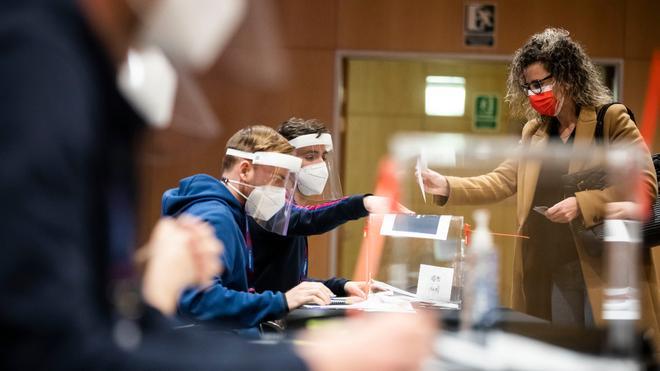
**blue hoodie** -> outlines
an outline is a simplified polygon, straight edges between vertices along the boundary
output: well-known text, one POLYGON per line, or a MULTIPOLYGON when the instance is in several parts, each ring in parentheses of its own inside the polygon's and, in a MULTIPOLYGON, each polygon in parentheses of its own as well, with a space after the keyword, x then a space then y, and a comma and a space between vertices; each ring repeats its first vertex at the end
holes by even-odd
MULTIPOLYGON (((364 195, 356 195, 314 206, 293 205, 286 237, 268 231, 260 227, 253 219, 249 217, 249 230, 252 238, 255 263, 254 276, 254 287, 258 293, 268 290, 276 290, 285 292, 298 285, 301 281, 310 280, 307 276, 308 270, 308 242, 306 236, 321 234, 331 230, 346 222, 368 216, 368 212, 364 206, 364 195)), ((348 280, 334 277, 323 281, 312 279, 321 282, 335 294, 339 296, 345 296, 344 286, 348 280)))
POLYGON ((187 289, 180 298, 178 312, 181 317, 196 322, 211 323, 231 328, 247 328, 254 327, 264 321, 280 318, 286 314, 288 308, 284 294, 280 292, 267 291, 259 293, 248 293, 247 268, 247 248, 244 236, 246 217, 243 207, 239 202, 219 180, 206 174, 199 174, 181 180, 178 188, 170 189, 163 194, 162 203, 162 215, 175 216, 186 213, 199 217, 213 226, 217 237, 225 244, 222 259, 224 270, 220 277, 215 277, 213 285, 204 289, 187 289))

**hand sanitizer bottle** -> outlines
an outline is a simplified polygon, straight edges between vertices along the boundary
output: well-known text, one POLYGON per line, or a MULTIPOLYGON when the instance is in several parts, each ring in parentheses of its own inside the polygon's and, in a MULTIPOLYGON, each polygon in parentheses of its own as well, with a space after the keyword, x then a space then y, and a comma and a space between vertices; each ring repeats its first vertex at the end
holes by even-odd
POLYGON ((474 214, 474 219, 476 223, 476 228, 472 234, 471 242, 466 255, 464 296, 461 317, 461 329, 465 330, 476 329, 486 329, 492 326, 497 320, 497 309, 499 305, 498 292, 499 275, 498 270, 498 253, 494 246, 492 236, 488 227, 489 219, 489 213, 485 210, 477 210, 474 214))

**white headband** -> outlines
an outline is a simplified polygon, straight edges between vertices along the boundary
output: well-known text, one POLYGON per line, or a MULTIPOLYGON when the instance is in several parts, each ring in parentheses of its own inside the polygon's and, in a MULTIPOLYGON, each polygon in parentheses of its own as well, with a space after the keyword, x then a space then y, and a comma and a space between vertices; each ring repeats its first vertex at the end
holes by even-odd
POLYGON ((258 165, 265 165, 277 167, 285 168, 292 172, 297 172, 300 170, 302 163, 302 159, 295 156, 285 154, 276 152, 255 152, 254 155, 253 164, 258 165))
POLYGON ((333 147, 331 135, 328 133, 324 133, 320 135, 316 134, 310 134, 302 135, 290 140, 289 142, 293 147, 298 148, 306 147, 316 145, 324 145, 327 151, 332 151, 333 147))
POLYGON ((254 153, 247 152, 231 148, 227 148, 226 152, 226 156, 227 155, 244 158, 245 159, 253 160, 254 158, 254 153))

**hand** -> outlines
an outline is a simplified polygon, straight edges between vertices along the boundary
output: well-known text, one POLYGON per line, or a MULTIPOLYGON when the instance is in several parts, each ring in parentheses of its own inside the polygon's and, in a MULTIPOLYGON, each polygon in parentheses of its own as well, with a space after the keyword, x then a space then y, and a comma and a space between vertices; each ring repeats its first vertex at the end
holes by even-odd
POLYGON ((579 208, 575 197, 570 197, 563 200, 551 207, 546 211, 545 216, 551 221, 557 223, 568 223, 574 219, 579 216, 579 208))
POLYGON ((622 202, 611 202, 606 204, 606 219, 625 219, 642 220, 642 212, 640 207, 637 203, 630 201, 626 201, 622 202))
POLYGON ((366 196, 363 200, 364 206, 366 210, 370 213, 380 214, 393 213, 415 214, 414 212, 405 207, 399 203, 393 202, 393 200, 387 197, 379 196, 366 196))
POLYGON ((430 169, 426 169, 422 171, 421 175, 424 187, 426 193, 443 196, 449 196, 449 186, 446 177, 430 169))
POLYGON ((344 290, 348 296, 357 297, 361 299, 367 299, 368 289, 367 282, 361 281, 348 281, 344 286, 344 290))
POLYGON ((190 247, 190 251, 195 265, 194 270, 196 277, 190 284, 204 285, 209 284, 212 277, 221 273, 223 269, 219 256, 221 255, 224 248, 221 241, 215 236, 215 232, 213 227, 199 219, 190 215, 185 214, 177 219, 177 223, 181 226, 188 229, 193 235, 193 242, 190 247))
POLYGON ((141 249, 141 255, 147 259, 142 285, 145 300, 156 308, 166 314, 173 314, 181 291, 187 286, 199 284, 204 284, 210 280, 212 276, 220 273, 221 267, 219 256, 222 251, 222 245, 215 237, 212 228, 198 219, 188 216, 184 216, 176 220, 168 218, 160 220, 155 227, 147 245, 141 249))
POLYGON ((305 304, 330 305, 330 299, 333 294, 325 285, 319 282, 304 281, 285 293, 285 295, 288 305, 289 310, 295 309, 305 304))
POLYGON ((374 370, 384 371, 395 370, 415 370, 420 368, 424 360, 432 354, 432 347, 437 331, 434 317, 425 313, 413 314, 367 314, 332 325, 328 325, 308 331, 303 335, 302 340, 296 347, 296 351, 312 371, 341 370, 351 371, 374 370))

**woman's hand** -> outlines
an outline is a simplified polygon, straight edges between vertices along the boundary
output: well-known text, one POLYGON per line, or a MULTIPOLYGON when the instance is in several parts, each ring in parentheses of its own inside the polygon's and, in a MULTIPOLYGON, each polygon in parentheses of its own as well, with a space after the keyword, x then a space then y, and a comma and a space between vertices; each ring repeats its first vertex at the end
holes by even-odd
POLYGON ((421 178, 422 178, 425 191, 427 193, 435 195, 445 196, 445 197, 449 195, 449 186, 446 177, 430 169, 426 169, 421 172, 421 178))
POLYGON ((625 219, 642 220, 642 214, 641 207, 637 203, 630 201, 625 201, 621 202, 611 202, 606 204, 606 218, 611 219, 625 219))
POLYGON ((568 223, 579 216, 580 213, 577 201, 575 197, 570 197, 563 200, 551 207, 546 211, 545 216, 551 221, 557 223, 568 223))

